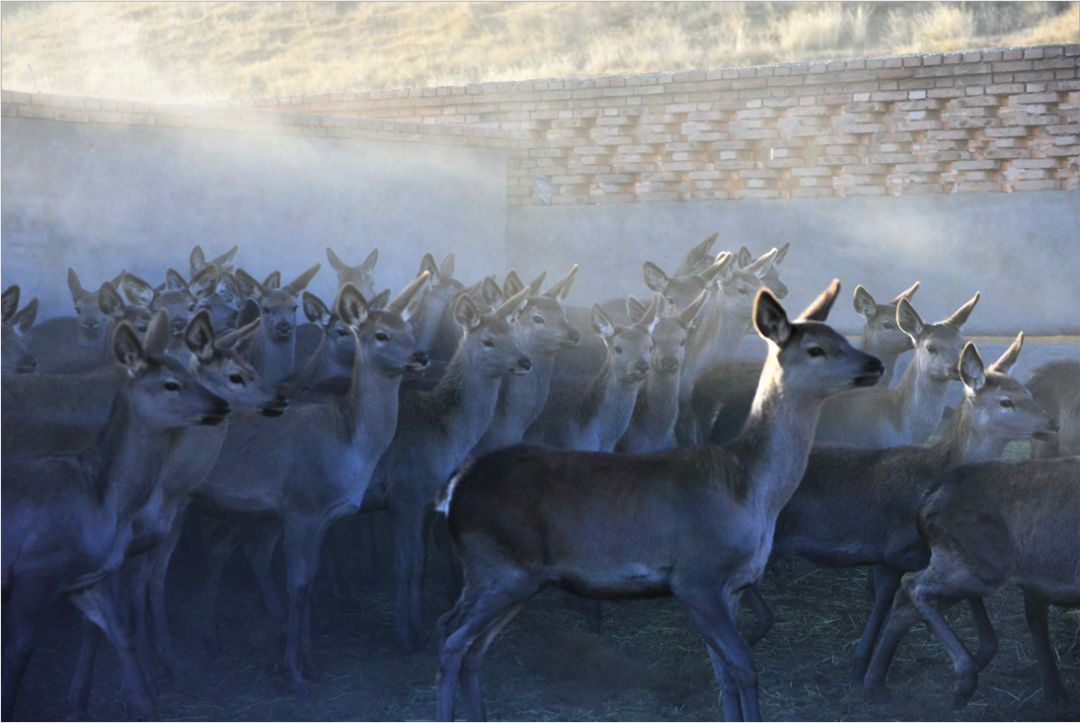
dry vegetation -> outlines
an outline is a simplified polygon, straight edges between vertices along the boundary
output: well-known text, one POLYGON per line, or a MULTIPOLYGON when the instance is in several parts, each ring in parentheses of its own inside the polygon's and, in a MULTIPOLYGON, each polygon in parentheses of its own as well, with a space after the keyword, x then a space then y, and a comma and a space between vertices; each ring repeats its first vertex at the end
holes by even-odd
POLYGON ((495 80, 615 74, 878 54, 1078 41, 1080 37, 1080 2, 970 3, 533 3, 4 3, 2 36, 3 88, 8 89, 152 100, 186 101, 446 84, 495 80))

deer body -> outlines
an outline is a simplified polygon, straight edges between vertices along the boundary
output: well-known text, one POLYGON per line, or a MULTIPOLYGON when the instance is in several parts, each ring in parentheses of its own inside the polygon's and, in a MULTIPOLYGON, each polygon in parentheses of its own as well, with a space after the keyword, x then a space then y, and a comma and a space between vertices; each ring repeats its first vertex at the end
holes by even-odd
POLYGON ((977 294, 945 321, 926 325, 905 297, 897 305, 897 326, 912 338, 915 348, 915 357, 895 388, 839 396, 827 403, 823 410, 817 438, 821 442, 831 442, 859 447, 883 447, 922 443, 937 429, 944 411, 948 382, 959 378, 957 369, 963 341, 961 329, 979 298, 977 294))
MULTIPOLYGON (((921 618, 925 620, 951 657, 956 672, 955 705, 963 705, 975 691, 978 671, 989 659, 983 655, 972 656, 951 629, 938 608, 962 599, 979 601, 1006 586, 1019 586, 1025 591, 1028 617, 1035 639, 1044 691, 1049 699, 1066 704, 1068 696, 1058 676, 1047 637, 1045 612, 1048 605, 1080 606, 1080 497, 1077 493, 1080 476, 1080 457, 1018 463, 992 462, 958 467, 942 475, 936 489, 927 496, 916 517, 919 533, 930 551, 929 563, 924 569, 904 575, 888 622, 872 658, 865 681, 868 692, 879 700, 887 695, 884 684, 887 667, 904 633, 921 618)), ((980 650, 997 646, 993 631, 988 625, 980 631, 980 650)))
MULTIPOLYGON (((483 456, 453 478, 437 504, 447 515, 450 533, 463 563, 465 586, 456 606, 440 620, 438 718, 453 719, 456 685, 463 683, 471 720, 485 717, 478 678, 482 656, 495 635, 534 594, 547 585, 560 585, 576 593, 609 598, 673 595, 685 604, 695 626, 707 639, 728 718, 759 716, 753 656, 734 625, 734 611, 741 589, 759 578, 768 557, 775 518, 802 476, 821 400, 854 384, 874 384, 882 369, 879 361, 851 348, 843 338, 818 321, 791 323, 772 295, 762 291, 755 316, 760 333, 772 341, 753 412, 743 436, 726 448, 679 449, 643 456, 561 451, 519 445, 483 456)), ((837 292, 837 281, 804 315, 811 319, 823 319, 837 292)))
POLYGON ((1058 423, 1059 431, 1055 437, 1038 445, 1036 454, 1041 457, 1080 455, 1080 361, 1057 361, 1043 365, 1033 373, 1027 384, 1036 401, 1058 423))
POLYGON ((49 604, 56 595, 69 594, 85 615, 103 630, 120 652, 139 715, 152 715, 153 708, 127 638, 94 592, 94 585, 120 566, 138 530, 132 523, 141 506, 153 493, 159 467, 176 451, 176 436, 171 430, 195 424, 217 424, 230 410, 222 399, 205 390, 174 360, 147 356, 130 326, 123 324, 117 328, 114 345, 116 356, 126 365, 130 378, 119 390, 106 423, 95 443, 83 451, 51 454, 3 456, 3 586, 5 599, 4 684, 4 716, 10 718, 18 685, 49 604))

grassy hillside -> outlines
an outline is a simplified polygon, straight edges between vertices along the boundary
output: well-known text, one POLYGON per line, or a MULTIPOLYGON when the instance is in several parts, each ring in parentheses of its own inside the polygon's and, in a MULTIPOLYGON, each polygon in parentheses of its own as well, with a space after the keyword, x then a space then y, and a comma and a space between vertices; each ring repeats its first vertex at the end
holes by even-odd
POLYGON ((545 77, 637 72, 920 51, 1077 41, 1080 37, 1080 2, 984 3, 350 3, 2 3, 2 86, 9 89, 155 100, 187 101, 545 77))

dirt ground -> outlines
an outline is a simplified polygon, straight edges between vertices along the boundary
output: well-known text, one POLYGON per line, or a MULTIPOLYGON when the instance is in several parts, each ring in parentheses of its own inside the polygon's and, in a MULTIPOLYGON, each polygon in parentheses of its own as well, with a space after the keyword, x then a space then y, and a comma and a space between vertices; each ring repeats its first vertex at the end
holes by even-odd
MULTIPOLYGON (((376 579, 361 586, 354 562, 346 559, 354 598, 335 598, 323 583, 316 600, 314 649, 320 672, 307 702, 292 696, 284 674, 282 643, 241 560, 234 559, 228 571, 222 608, 222 654, 211 658, 200 644, 201 566, 191 548, 181 548, 170 575, 171 619, 178 650, 179 673, 174 679, 157 678, 159 711, 165 720, 429 720, 435 713, 433 645, 409 658, 396 648, 393 620, 393 585, 389 562, 377 570, 376 579)), ((778 620, 769 635, 756 646, 763 714, 766 720, 1078 720, 1080 705, 1062 711, 1043 702, 1019 592, 1010 591, 987 602, 1001 641, 1000 653, 980 677, 978 693, 962 711, 951 711, 952 670, 942 649, 921 625, 906 638, 890 675, 893 704, 877 709, 848 687, 849 656, 869 609, 863 570, 828 570, 793 561, 766 576, 764 591, 778 620)), ((537 597, 492 646, 482 675, 491 719, 546 720, 714 720, 723 716, 704 645, 677 604, 667 599, 608 605, 602 635, 589 634, 580 615, 567 609, 562 594, 552 591, 537 597)), ((67 688, 78 651, 80 622, 67 603, 57 606, 54 625, 45 634, 27 672, 16 711, 17 719, 64 719, 67 688)), ((1080 611, 1051 611, 1051 632, 1066 686, 1080 702, 1080 611)), ((109 650, 100 657, 89 711, 94 720, 125 718, 115 655, 109 650)), ((430 627, 449 606, 443 565, 435 559, 430 563, 425 615, 430 627)), ((965 610, 950 615, 968 641, 975 637, 965 610)))

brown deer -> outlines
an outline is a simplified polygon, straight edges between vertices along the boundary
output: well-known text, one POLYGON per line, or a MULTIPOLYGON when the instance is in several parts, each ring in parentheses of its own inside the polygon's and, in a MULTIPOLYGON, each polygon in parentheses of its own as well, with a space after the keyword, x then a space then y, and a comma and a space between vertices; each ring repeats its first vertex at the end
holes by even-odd
POLYGON ((1033 372, 1027 384, 1036 401, 1058 424, 1059 430, 1053 439, 1042 441, 1033 448, 1035 456, 1043 458, 1080 455, 1080 361, 1064 360, 1046 363, 1033 372))
POLYGON ((759 719, 757 676, 751 650, 738 632, 734 616, 743 588, 759 580, 769 555, 775 519, 801 480, 823 400, 850 387, 876 384, 883 370, 880 361, 854 348, 823 322, 840 288, 837 280, 794 322, 768 290, 758 293, 753 314, 754 326, 770 347, 750 420, 742 436, 726 448, 678 449, 642 456, 589 452, 567 452, 519 445, 485 455, 453 476, 436 503, 447 516, 450 534, 463 566, 464 589, 454 608, 439 621, 438 719, 453 720, 456 688, 462 683, 471 720, 486 718, 478 675, 483 654, 497 634, 535 593, 554 584, 586 596, 614 599, 672 595, 685 605, 693 624, 706 640, 728 719, 759 719))
POLYGON ((26 348, 24 338, 31 328, 36 318, 38 306, 38 298, 34 298, 20 310, 19 305, 20 289, 18 285, 13 285, 4 291, 2 297, 2 339, 0 339, 0 350, 2 350, 2 372, 29 373, 36 370, 37 362, 26 348))

